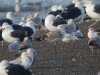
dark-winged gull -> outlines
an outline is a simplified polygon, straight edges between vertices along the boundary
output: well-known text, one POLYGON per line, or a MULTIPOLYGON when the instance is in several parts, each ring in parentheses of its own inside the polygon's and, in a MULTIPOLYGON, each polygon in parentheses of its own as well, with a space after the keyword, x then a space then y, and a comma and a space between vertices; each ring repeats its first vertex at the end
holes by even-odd
POLYGON ((29 71, 30 65, 31 67, 30 61, 32 61, 30 56, 29 56, 27 52, 23 52, 21 55, 21 58, 23 58, 22 61, 23 62, 19 64, 11 63, 10 62, 6 60, 2 60, 0 63, 0 75, 31 75, 33 74, 29 71))
POLYGON ((78 20, 78 23, 81 19, 82 21, 82 17, 83 18, 85 14, 85 9, 84 11, 83 4, 81 2, 77 2, 76 4, 75 2, 75 7, 71 7, 66 10, 68 11, 63 12, 59 15, 61 15, 62 18, 63 16, 63 18, 68 20, 69 19, 74 19, 76 23, 78 20))
POLYGON ((51 15, 48 15, 45 19, 45 27, 50 31, 56 31, 57 30, 57 26, 62 24, 66 24, 66 20, 65 22, 64 19, 58 15, 55 17, 56 16, 49 14, 51 15))
POLYGON ((32 75, 32 72, 31 72, 23 67, 24 66, 11 64, 5 68, 7 69, 5 70, 9 70, 8 71, 6 75, 32 75))
POLYGON ((17 24, 12 24, 12 28, 15 30, 22 30, 27 32, 27 36, 29 37, 33 37, 36 32, 36 30, 34 26, 34 23, 31 21, 27 21, 25 26, 21 26, 17 24))
POLYGON ((22 28, 18 30, 14 30, 13 28, 14 27, 8 24, 9 23, 4 23, 2 27, 0 28, 3 29, 2 36, 5 41, 9 43, 13 42, 17 40, 23 41, 23 40, 27 35, 29 37, 34 35, 36 30, 35 31, 35 27, 32 26, 28 27, 29 24, 30 26, 30 22, 29 22, 26 27, 22 27, 22 28), (6 39, 10 38, 9 39, 9 40, 6 39), (32 27, 33 27, 33 28, 32 29, 32 27))
POLYGON ((11 25, 7 24, 9 23, 4 23, 2 27, 1 28, 3 29, 2 36, 5 41, 9 43, 11 43, 15 41, 23 41, 24 37, 28 36, 27 35, 27 33, 25 31, 21 30, 14 30, 11 25))

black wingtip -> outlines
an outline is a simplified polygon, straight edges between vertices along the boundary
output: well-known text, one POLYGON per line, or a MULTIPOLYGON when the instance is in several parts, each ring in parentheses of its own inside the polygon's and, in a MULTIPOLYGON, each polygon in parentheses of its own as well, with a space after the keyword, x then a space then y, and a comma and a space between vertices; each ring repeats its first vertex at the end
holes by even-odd
POLYGON ((81 39, 84 38, 86 37, 84 37, 77 37, 81 39))
POLYGON ((82 20, 91 20, 93 18, 87 17, 82 20))

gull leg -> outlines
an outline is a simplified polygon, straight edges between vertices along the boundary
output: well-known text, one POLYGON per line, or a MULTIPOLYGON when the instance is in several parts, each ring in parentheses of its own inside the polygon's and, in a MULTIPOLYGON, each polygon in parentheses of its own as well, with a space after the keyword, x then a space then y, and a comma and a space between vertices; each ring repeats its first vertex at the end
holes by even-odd
POLYGON ((79 23, 80 24, 84 22, 84 18, 83 16, 79 23))
POLYGON ((99 49, 97 51, 99 54, 99 49))
POLYGON ((94 26, 98 21, 95 21, 94 23, 89 26, 90 27, 94 26))
POLYGON ((4 41, 0 42, 2 43, 2 48, 4 45, 4 41))
POLYGON ((91 51, 92 49, 92 55, 93 57, 94 50, 92 47, 91 51))

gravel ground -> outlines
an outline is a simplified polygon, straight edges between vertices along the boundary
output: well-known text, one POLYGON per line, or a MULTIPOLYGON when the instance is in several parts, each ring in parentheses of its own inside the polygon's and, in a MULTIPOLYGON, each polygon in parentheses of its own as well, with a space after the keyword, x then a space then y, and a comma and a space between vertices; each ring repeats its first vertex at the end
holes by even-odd
MULTIPOLYGON (((92 25, 92 22, 88 22, 88 23, 85 22, 80 25, 80 30, 81 28, 84 33, 85 37, 85 38, 82 39, 75 42, 64 43, 60 41, 53 42, 43 41, 39 42, 33 41, 33 48, 37 50, 38 56, 38 58, 34 65, 33 63, 32 67, 32 71, 34 75, 97 75, 98 71, 100 71, 100 53, 99 49, 96 49, 92 52, 93 51, 89 48, 87 44, 88 44, 87 32, 87 28, 91 23, 92 25)), ((9 52, 9 51, 6 47, 7 44, 5 44, 5 47, 1 47, 0 45, 0 61, 4 59, 11 60, 11 59, 15 59, 14 56, 15 53, 13 53, 9 52)), ((36 35, 36 37, 40 36, 46 33, 46 31, 38 31, 36 35)), ((98 28, 99 23, 94 27, 98 28)))

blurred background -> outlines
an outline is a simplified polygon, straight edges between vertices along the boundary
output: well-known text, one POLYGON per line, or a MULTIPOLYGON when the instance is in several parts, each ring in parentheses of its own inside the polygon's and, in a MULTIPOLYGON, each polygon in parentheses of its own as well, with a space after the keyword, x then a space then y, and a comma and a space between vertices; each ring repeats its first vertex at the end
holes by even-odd
POLYGON ((14 11, 15 6, 18 5, 21 7, 22 11, 27 10, 33 11, 36 10, 43 10, 48 8, 55 4, 61 4, 65 6, 71 3, 68 3, 72 1, 70 0, 0 0, 1 4, 0 5, 0 11, 8 11, 13 10, 14 11))

